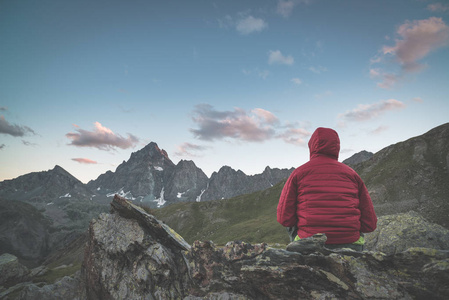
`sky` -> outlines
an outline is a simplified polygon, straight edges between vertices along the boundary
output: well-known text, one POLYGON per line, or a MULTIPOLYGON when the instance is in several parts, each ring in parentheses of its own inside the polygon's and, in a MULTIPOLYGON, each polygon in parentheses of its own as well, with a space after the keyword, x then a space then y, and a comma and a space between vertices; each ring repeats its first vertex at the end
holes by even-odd
POLYGON ((209 176, 226 164, 249 175, 260 173, 268 166, 275 168, 297 167, 309 160, 308 140, 316 127, 328 127, 337 130, 341 141, 340 162, 363 149, 374 153, 385 147, 422 134, 449 121, 449 3, 445 0, 383 0, 371 1, 318 0, 134 1, 74 1, 44 0, 40 1, 0 0, 0 182, 29 173, 49 170, 58 164, 85 184, 109 170, 113 171, 134 152, 153 142, 166 151, 175 164, 182 160, 191 160, 209 176))

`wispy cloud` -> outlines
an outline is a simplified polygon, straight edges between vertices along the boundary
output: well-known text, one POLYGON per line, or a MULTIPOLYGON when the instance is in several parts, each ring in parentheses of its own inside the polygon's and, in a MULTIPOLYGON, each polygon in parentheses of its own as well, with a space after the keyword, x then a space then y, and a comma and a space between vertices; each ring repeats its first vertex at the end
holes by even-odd
POLYGON ((377 83, 377 86, 384 89, 389 89, 393 88, 400 79, 399 75, 397 75, 393 73, 388 73, 379 68, 373 68, 375 69, 370 69, 369 74, 372 79, 380 79, 381 81, 377 83))
POLYGON ((302 80, 298 78, 292 78, 291 81, 292 82, 296 85, 301 85, 302 84, 302 80))
POLYGON ((7 145, 4 144, 0 144, 0 150, 1 150, 7 145))
POLYGON ((428 10, 434 12, 445 12, 449 11, 449 4, 435 3, 431 4, 430 3, 427 7, 428 10))
POLYGON ((286 0, 288 1, 283 0, 279 0, 277 6, 276 12, 281 15, 285 18, 288 18, 291 14, 293 10, 297 5, 302 3, 307 4, 311 2, 310 0, 286 0))
POLYGON ((320 73, 324 72, 328 71, 326 67, 320 66, 316 67, 313 66, 309 67, 309 70, 314 73, 317 74, 322 74, 320 73))
POLYGON ((257 18, 254 17, 250 15, 245 18, 238 20, 236 24, 236 30, 240 33, 244 35, 247 35, 255 32, 259 32, 263 30, 268 27, 268 25, 263 19, 257 18))
POLYGON ((94 161, 90 159, 86 158, 72 158, 72 160, 77 162, 81 164, 97 164, 97 161, 94 161))
POLYGON ((293 65, 294 63, 294 58, 290 55, 284 56, 279 49, 274 51, 269 51, 269 56, 268 63, 271 64, 276 64, 293 65))
POLYGON ((381 133, 387 130, 388 130, 389 127, 388 126, 384 126, 382 125, 380 126, 375 129, 369 132, 372 134, 375 134, 376 135, 381 133))
POLYGON ((419 97, 415 97, 412 99, 415 103, 416 102, 422 103, 423 101, 423 99, 419 97))
POLYGON ((248 35, 253 33, 260 32, 267 28, 268 28, 268 23, 261 18, 257 18, 253 16, 248 14, 248 12, 243 12, 239 13, 234 17, 227 15, 223 18, 218 20, 219 27, 224 29, 233 28, 239 33, 243 35, 248 35))
POLYGON ((381 101, 371 104, 359 104, 357 108, 346 112, 337 116, 341 119, 349 121, 355 121, 357 122, 370 120, 378 117, 388 111, 397 110, 405 108, 405 104, 403 102, 393 99, 381 101))
POLYGON ((253 75, 254 75, 265 80, 270 74, 271 73, 267 70, 263 70, 255 69, 254 70, 242 69, 242 73, 248 76, 253 75))
POLYGON ((423 66, 418 61, 425 57, 431 52, 447 44, 449 37, 449 28, 441 18, 432 17, 424 20, 407 21, 398 28, 397 33, 400 37, 400 39, 396 39, 396 44, 393 46, 385 46, 382 48, 383 54, 393 54, 406 72, 412 72, 421 70, 423 66))
POLYGON ((7 107, 1 106, 0 107, 0 111, 7 111, 8 110, 7 107))
POLYGON ((25 140, 22 140, 22 143, 26 146, 33 146, 33 147, 38 145, 35 143, 30 142, 25 140))
POLYGON ((324 92, 323 92, 319 94, 315 94, 314 97, 319 100, 332 96, 332 92, 330 91, 326 91, 324 92))
POLYGON ((288 143, 303 145, 302 140, 304 136, 308 134, 306 130, 290 125, 282 125, 278 118, 272 112, 259 108, 252 109, 251 111, 247 111, 240 108, 235 108, 231 111, 217 111, 210 105, 206 104, 196 105, 193 116, 193 120, 198 127, 195 129, 190 129, 196 138, 207 141, 230 139, 247 142, 261 142, 276 138, 281 139, 288 143))
POLYGON ((12 124, 7 121, 3 115, 0 115, 0 134, 7 134, 16 137, 21 137, 30 134, 36 135, 36 133, 32 129, 27 126, 18 125, 16 124, 12 124))
POLYGON ((93 147, 97 148, 101 150, 111 150, 117 147, 122 149, 126 149, 134 146, 138 143, 139 139, 133 135, 128 133, 128 137, 125 138, 118 134, 116 134, 110 129, 101 125, 99 122, 94 122, 95 127, 93 131, 89 131, 81 129, 77 126, 75 130, 78 133, 67 133, 66 137, 72 140, 69 145, 80 147, 93 147))
POLYGON ((306 138, 311 135, 310 132, 305 129, 301 128, 288 128, 288 129, 278 135, 277 136, 277 137, 282 139, 283 141, 287 143, 302 146, 306 146, 307 142, 306 138))
POLYGON ((186 142, 176 147, 178 148, 176 152, 175 150, 175 155, 178 156, 183 157, 181 156, 195 157, 199 156, 199 153, 209 148, 209 147, 199 145, 186 142))

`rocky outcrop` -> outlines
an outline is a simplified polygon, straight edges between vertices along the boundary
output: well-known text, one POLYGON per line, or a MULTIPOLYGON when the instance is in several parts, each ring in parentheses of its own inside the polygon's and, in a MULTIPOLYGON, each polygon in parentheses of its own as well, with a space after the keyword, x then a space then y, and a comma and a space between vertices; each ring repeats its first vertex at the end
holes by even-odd
POLYGON ((1 255, 0 256, 0 286, 8 287, 14 285, 19 282, 25 281, 27 279, 30 272, 28 268, 20 263, 17 257, 10 254, 6 253, 1 255))
POLYGON ((449 229, 449 200, 449 153, 449 122, 433 129, 422 135, 387 147, 374 154, 372 158, 355 166, 355 169, 364 181, 370 193, 376 212, 378 216, 407 212, 413 210, 426 218, 449 229))
POLYGON ((245 193, 244 191, 248 185, 248 178, 245 173, 240 170, 235 170, 228 166, 222 166, 219 171, 212 174, 210 179, 206 190, 201 197, 201 201, 205 201, 231 198, 236 195, 240 195, 245 193))
POLYGON ((207 188, 201 197, 201 201, 206 201, 223 199, 227 199, 244 194, 247 194, 262 190, 269 188, 283 180, 289 177, 289 176, 295 168, 287 169, 273 169, 266 167, 263 173, 249 176, 240 170, 235 170, 228 166, 223 166, 219 171, 212 174, 208 184, 207 188))
POLYGON ((165 187, 165 191, 166 198, 171 200, 172 202, 181 201, 195 201, 200 200, 200 195, 204 192, 207 187, 208 182, 208 178, 204 172, 201 169, 197 168, 193 161, 181 160, 175 167, 172 174, 168 177, 168 181, 165 187))
POLYGON ((85 285, 86 297, 90 299, 290 299, 423 299, 445 299, 449 292, 447 281, 449 277, 449 251, 424 248, 413 248, 394 254, 387 255, 380 252, 357 252, 348 250, 330 251, 326 255, 319 251, 307 254, 272 248, 265 244, 254 245, 236 241, 230 242, 225 247, 218 247, 210 241, 195 241, 191 247, 170 228, 127 200, 116 196, 112 203, 111 214, 103 214, 91 223, 82 271, 82 281, 85 285))
POLYGON ((343 163, 353 167, 358 164, 368 160, 372 158, 374 154, 371 152, 369 152, 364 150, 355 154, 343 161, 343 163))
POLYGON ((114 193, 123 193, 129 199, 136 199, 141 200, 145 198, 152 200, 159 198, 164 187, 165 182, 174 169, 175 165, 169 158, 165 150, 159 148, 156 143, 152 142, 137 152, 132 153, 129 160, 124 162, 118 166, 115 172, 108 171, 108 172, 99 176, 96 180, 90 181, 87 185, 89 188, 103 194, 114 193))
POLYGON ((83 278, 86 285, 87 298, 92 299, 181 299, 185 296, 189 283, 189 275, 187 262, 183 250, 187 250, 191 247, 178 235, 167 226, 144 211, 139 207, 133 205, 123 198, 116 196, 112 203, 112 214, 103 214, 97 219, 92 221, 89 230, 90 237, 85 252, 83 268, 83 278))
POLYGON ((373 233, 366 234, 366 248, 375 251, 380 251, 387 254, 394 254, 402 252, 414 247, 423 247, 441 250, 449 250, 449 230, 437 224, 431 223, 426 220, 416 212, 411 212, 392 215, 383 216, 378 219, 377 228, 373 233))

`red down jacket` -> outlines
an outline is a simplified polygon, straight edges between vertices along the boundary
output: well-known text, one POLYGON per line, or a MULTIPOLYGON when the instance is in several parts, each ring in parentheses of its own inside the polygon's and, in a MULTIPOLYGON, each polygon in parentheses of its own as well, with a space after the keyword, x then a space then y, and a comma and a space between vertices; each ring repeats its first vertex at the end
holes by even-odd
POLYGON ((352 243, 358 240, 361 232, 371 232, 376 229, 377 219, 370 196, 365 185, 360 177, 353 169, 342 163, 338 162, 338 157, 340 149, 340 142, 337 132, 328 128, 318 128, 313 134, 308 144, 310 152, 310 161, 297 168, 288 179, 282 191, 277 210, 277 221, 285 227, 298 226, 298 234, 299 238, 305 238, 317 233, 325 233, 328 237, 326 244, 339 244, 352 243))

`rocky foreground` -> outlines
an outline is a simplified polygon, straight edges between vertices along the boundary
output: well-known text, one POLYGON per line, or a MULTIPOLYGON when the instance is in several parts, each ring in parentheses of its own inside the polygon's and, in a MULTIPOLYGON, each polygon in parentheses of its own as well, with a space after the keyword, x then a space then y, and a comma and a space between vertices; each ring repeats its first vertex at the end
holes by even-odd
MULTIPOLYGON (((197 241, 190 245, 173 230, 140 208, 117 196, 113 200, 110 214, 102 214, 90 224, 88 241, 86 245, 82 270, 71 277, 65 277, 54 284, 41 286, 27 283, 16 296, 3 289, 0 298, 9 299, 209 299, 448 299, 449 293, 449 232, 440 226, 432 227, 431 232, 425 230, 426 221, 418 215, 407 215, 406 219, 413 220, 402 228, 398 216, 387 219, 384 225, 369 241, 373 249, 382 249, 387 252, 373 251, 358 252, 347 250, 331 251, 320 246, 309 254, 273 248, 265 244, 253 245, 238 241, 230 242, 225 247, 218 247, 210 241, 197 241), (408 240, 409 235, 414 236, 416 227, 422 240, 408 240), (411 246, 404 251, 399 247, 411 246), (433 248, 417 247, 426 245, 433 248), (393 233, 392 228, 400 229, 393 233), (385 238, 389 234, 394 238, 385 238), (395 248, 392 244, 401 245, 395 248)), ((4 257, 8 264, 2 266, 10 268, 15 264, 23 277, 25 272, 12 257, 4 257)), ((10 282, 13 278, 2 271, 0 286, 10 282)))

